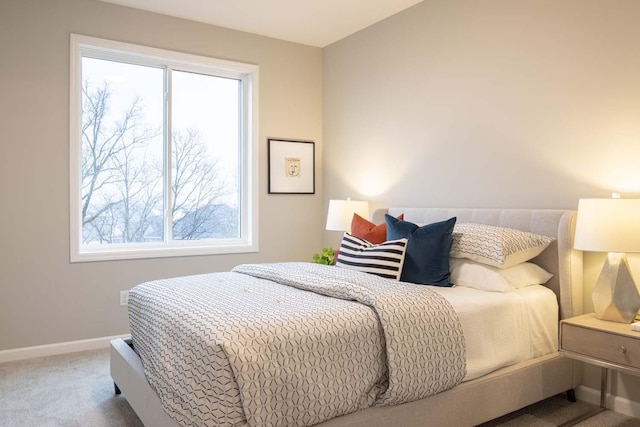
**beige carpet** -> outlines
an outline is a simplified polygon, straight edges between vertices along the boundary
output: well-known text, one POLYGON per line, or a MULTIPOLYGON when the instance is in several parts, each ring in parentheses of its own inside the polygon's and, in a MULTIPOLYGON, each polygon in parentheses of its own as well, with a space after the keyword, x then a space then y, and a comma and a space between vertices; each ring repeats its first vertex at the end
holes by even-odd
POLYGON ((0 364, 0 426, 7 427, 142 427, 142 424, 122 395, 116 397, 109 372, 109 350, 105 349, 0 364))
MULTIPOLYGON (((0 427, 142 427, 141 423, 122 395, 116 397, 109 373, 109 351, 105 349, 0 364, 0 427)), ((512 414, 482 425, 482 427, 550 427, 557 426, 569 419, 592 410, 595 406, 583 402, 571 403, 562 395, 544 401, 512 414)), ((640 419, 631 418, 611 411, 606 411, 577 425, 581 427, 640 427, 640 419)))
MULTIPOLYGON (((572 403, 567 400, 566 395, 562 394, 545 400, 495 420, 483 424, 479 427, 555 427, 589 413, 594 412, 599 406, 580 401, 572 403)), ((629 417, 610 410, 607 410, 576 424, 579 427, 640 427, 640 419, 629 417)))

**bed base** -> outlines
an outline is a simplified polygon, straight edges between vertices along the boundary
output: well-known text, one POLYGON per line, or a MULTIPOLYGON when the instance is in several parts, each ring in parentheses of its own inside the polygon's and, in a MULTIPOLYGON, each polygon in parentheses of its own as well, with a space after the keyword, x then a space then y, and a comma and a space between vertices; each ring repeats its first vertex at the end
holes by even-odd
MULTIPOLYGON (((461 384, 451 389, 425 399, 396 406, 370 408, 320 423, 317 427, 382 427, 392 425, 400 425, 404 427, 446 426, 457 427, 478 425, 549 397, 571 390, 580 383, 579 370, 571 359, 563 358, 558 352, 498 370, 490 374, 461 384)), ((111 373, 116 390, 121 390, 145 426, 162 427, 179 427, 178 423, 165 412, 157 395, 146 380, 141 361, 126 339, 115 339, 110 342, 111 354, 111 373)))

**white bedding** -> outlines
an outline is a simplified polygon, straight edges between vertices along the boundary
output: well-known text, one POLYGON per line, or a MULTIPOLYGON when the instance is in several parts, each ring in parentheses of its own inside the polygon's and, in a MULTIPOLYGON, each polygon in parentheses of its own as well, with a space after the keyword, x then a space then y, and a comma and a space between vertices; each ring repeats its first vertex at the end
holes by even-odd
POLYGON ((430 287, 405 284, 357 271, 309 263, 239 265, 231 271, 148 282, 134 287, 130 292, 129 310, 132 342, 141 359, 146 378, 155 390, 168 414, 184 426, 236 427, 241 426, 309 426, 374 405, 381 406, 412 402, 451 388, 461 382, 465 375, 465 351, 462 327, 450 303, 430 287))
POLYGON ((432 287, 434 291, 445 297, 452 305, 458 314, 464 333, 467 351, 467 373, 463 381, 471 380, 503 367, 536 357, 558 351, 558 306, 555 294, 549 288, 539 285, 522 288, 511 292, 489 292, 463 287, 454 287, 450 288, 432 287))

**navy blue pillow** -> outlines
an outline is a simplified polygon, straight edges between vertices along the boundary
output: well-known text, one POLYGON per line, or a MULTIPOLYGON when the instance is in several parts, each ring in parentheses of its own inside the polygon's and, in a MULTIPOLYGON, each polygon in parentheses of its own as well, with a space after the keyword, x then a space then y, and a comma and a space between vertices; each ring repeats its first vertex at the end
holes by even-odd
POLYGON ((387 240, 394 240, 402 238, 408 238, 404 264, 400 280, 408 282, 446 287, 453 286, 449 281, 449 257, 451 246, 453 229, 457 218, 453 217, 445 221, 429 224, 421 227, 411 222, 400 220, 389 215, 384 215, 387 227, 387 240))

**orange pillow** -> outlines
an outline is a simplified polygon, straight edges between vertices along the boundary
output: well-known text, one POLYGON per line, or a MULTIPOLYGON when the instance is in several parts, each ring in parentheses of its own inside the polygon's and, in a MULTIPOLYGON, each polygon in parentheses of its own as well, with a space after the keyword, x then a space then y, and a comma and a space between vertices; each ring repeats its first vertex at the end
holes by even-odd
MULTIPOLYGON (((387 240, 386 231, 386 223, 384 223, 377 225, 369 221, 354 213, 351 225, 351 234, 356 237, 366 240, 371 243, 378 244, 385 242, 387 240)), ((403 221, 404 215, 401 214, 396 218, 403 221)))

